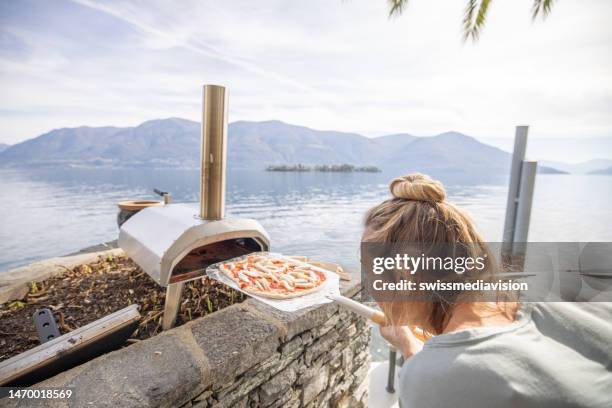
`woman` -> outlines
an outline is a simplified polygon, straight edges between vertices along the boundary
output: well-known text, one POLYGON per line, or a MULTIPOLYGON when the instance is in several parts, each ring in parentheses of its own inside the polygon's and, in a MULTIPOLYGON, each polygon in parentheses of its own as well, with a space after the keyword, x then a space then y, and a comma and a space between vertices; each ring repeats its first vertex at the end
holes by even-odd
MULTIPOLYGON (((496 299, 476 300, 473 293, 454 292, 449 294, 434 294, 427 298, 412 299, 404 297, 395 301, 378 302, 390 321, 390 326, 381 327, 381 335, 401 352, 406 360, 400 372, 399 398, 402 408, 438 407, 555 407, 612 407, 612 308, 610 304, 546 303, 519 304, 505 294, 496 299), (415 338, 409 326, 419 326, 433 336, 424 343, 415 338)), ((415 242, 444 245, 454 248, 463 246, 487 253, 486 245, 465 213, 446 201, 446 193, 441 183, 421 174, 414 174, 393 180, 390 185, 392 198, 371 209, 366 217, 363 241, 380 243, 415 242)), ((491 263, 484 272, 479 272, 484 278, 495 276, 495 266, 491 263)))

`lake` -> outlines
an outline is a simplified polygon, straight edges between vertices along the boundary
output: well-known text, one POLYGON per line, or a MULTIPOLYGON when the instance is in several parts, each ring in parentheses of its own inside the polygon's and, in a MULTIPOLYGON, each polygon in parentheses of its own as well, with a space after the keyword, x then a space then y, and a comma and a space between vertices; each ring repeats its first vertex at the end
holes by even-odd
MULTIPOLYGON (((197 203, 199 199, 199 170, 170 170, 0 169, 3 193, 0 203, 0 272, 40 259, 74 252, 85 247, 116 239, 118 234, 116 225, 117 201, 129 199, 159 199, 151 192, 154 187, 171 192, 175 202, 197 203)), ((342 264, 349 268, 359 268, 358 250, 363 216, 366 210, 388 196, 387 184, 394 175, 381 173, 292 173, 233 171, 227 175, 227 216, 254 218, 260 221, 270 234, 272 249, 286 254, 305 255, 342 264)), ((612 241, 612 176, 558 175, 537 175, 530 233, 530 241, 612 241)), ((488 241, 497 242, 501 240, 507 191, 507 177, 490 184, 481 184, 449 178, 445 181, 450 200, 469 212, 488 241)), ((371 351, 373 360, 385 360, 388 348, 374 329, 371 351)))
MULTIPOLYGON (((199 202, 199 170, 103 169, 0 169, 3 193, 0 202, 0 272, 44 258, 71 253, 88 246, 115 239, 119 233, 116 225, 117 201, 129 199, 157 199, 151 190, 156 187, 171 192, 175 202, 199 202)), ((260 221, 270 234, 273 250, 285 253, 308 255, 358 268, 358 250, 362 219, 365 211, 388 196, 387 185, 393 175, 382 173, 288 173, 261 171, 229 171, 227 183, 227 216, 253 218, 260 221)), ((601 175, 538 175, 529 237, 531 241, 612 241, 612 177, 601 175)), ((500 241, 502 232, 507 190, 505 177, 497 182, 486 184, 476 184, 459 180, 445 181, 450 200, 469 212, 488 241, 500 241)))

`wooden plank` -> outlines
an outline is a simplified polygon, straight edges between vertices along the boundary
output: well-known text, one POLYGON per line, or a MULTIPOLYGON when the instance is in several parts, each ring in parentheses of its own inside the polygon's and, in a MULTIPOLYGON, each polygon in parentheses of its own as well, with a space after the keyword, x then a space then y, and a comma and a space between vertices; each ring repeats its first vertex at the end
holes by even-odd
MULTIPOLYGON (((138 311, 138 305, 131 305, 127 307, 93 322, 22 353, 0 363, 0 386, 8 385, 37 371, 50 367, 49 372, 57 372, 50 365, 60 363, 57 368, 62 370, 69 365, 74 366, 84 362, 82 357, 87 357, 95 354, 99 355, 98 351, 106 349, 104 341, 109 340, 107 344, 115 346, 124 342, 130 336, 141 317, 138 311), (126 338, 116 339, 110 339, 113 334, 120 334, 126 338), (130 326, 135 327, 130 331, 130 326)), ((31 377, 39 379, 45 377, 44 373, 39 373, 31 377)), ((31 385, 22 382, 18 385, 31 385)))

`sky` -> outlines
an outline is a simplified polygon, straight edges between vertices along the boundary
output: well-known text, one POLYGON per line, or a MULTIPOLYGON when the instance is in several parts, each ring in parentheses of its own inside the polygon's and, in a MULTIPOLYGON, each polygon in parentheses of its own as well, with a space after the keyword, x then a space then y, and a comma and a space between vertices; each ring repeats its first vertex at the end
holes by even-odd
POLYGON ((208 82, 224 85, 230 89, 230 121, 275 119, 314 128, 356 132, 371 136, 402 132, 426 137, 454 129, 502 147, 510 146, 516 125, 530 124, 530 151, 541 159, 573 162, 598 157, 612 158, 612 6, 612 0, 557 0, 548 19, 531 21, 531 0, 494 1, 479 42, 462 42, 461 26, 465 1, 412 0, 402 17, 388 19, 386 0, 232 1, 112 1, 78 0, 22 1, 5 0, 0 5, 0 143, 14 144, 56 128, 81 126, 133 126, 153 118, 180 117, 199 121, 202 85, 208 82))

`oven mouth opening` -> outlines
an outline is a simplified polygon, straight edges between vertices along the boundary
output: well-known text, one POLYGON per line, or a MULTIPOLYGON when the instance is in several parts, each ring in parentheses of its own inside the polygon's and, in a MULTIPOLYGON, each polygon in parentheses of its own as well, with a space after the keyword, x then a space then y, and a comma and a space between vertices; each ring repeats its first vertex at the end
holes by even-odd
POLYGON ((192 250, 180 260, 172 270, 169 282, 170 284, 194 279, 203 275, 202 270, 213 264, 237 257, 267 249, 255 238, 235 238, 219 241, 196 248, 192 250))

